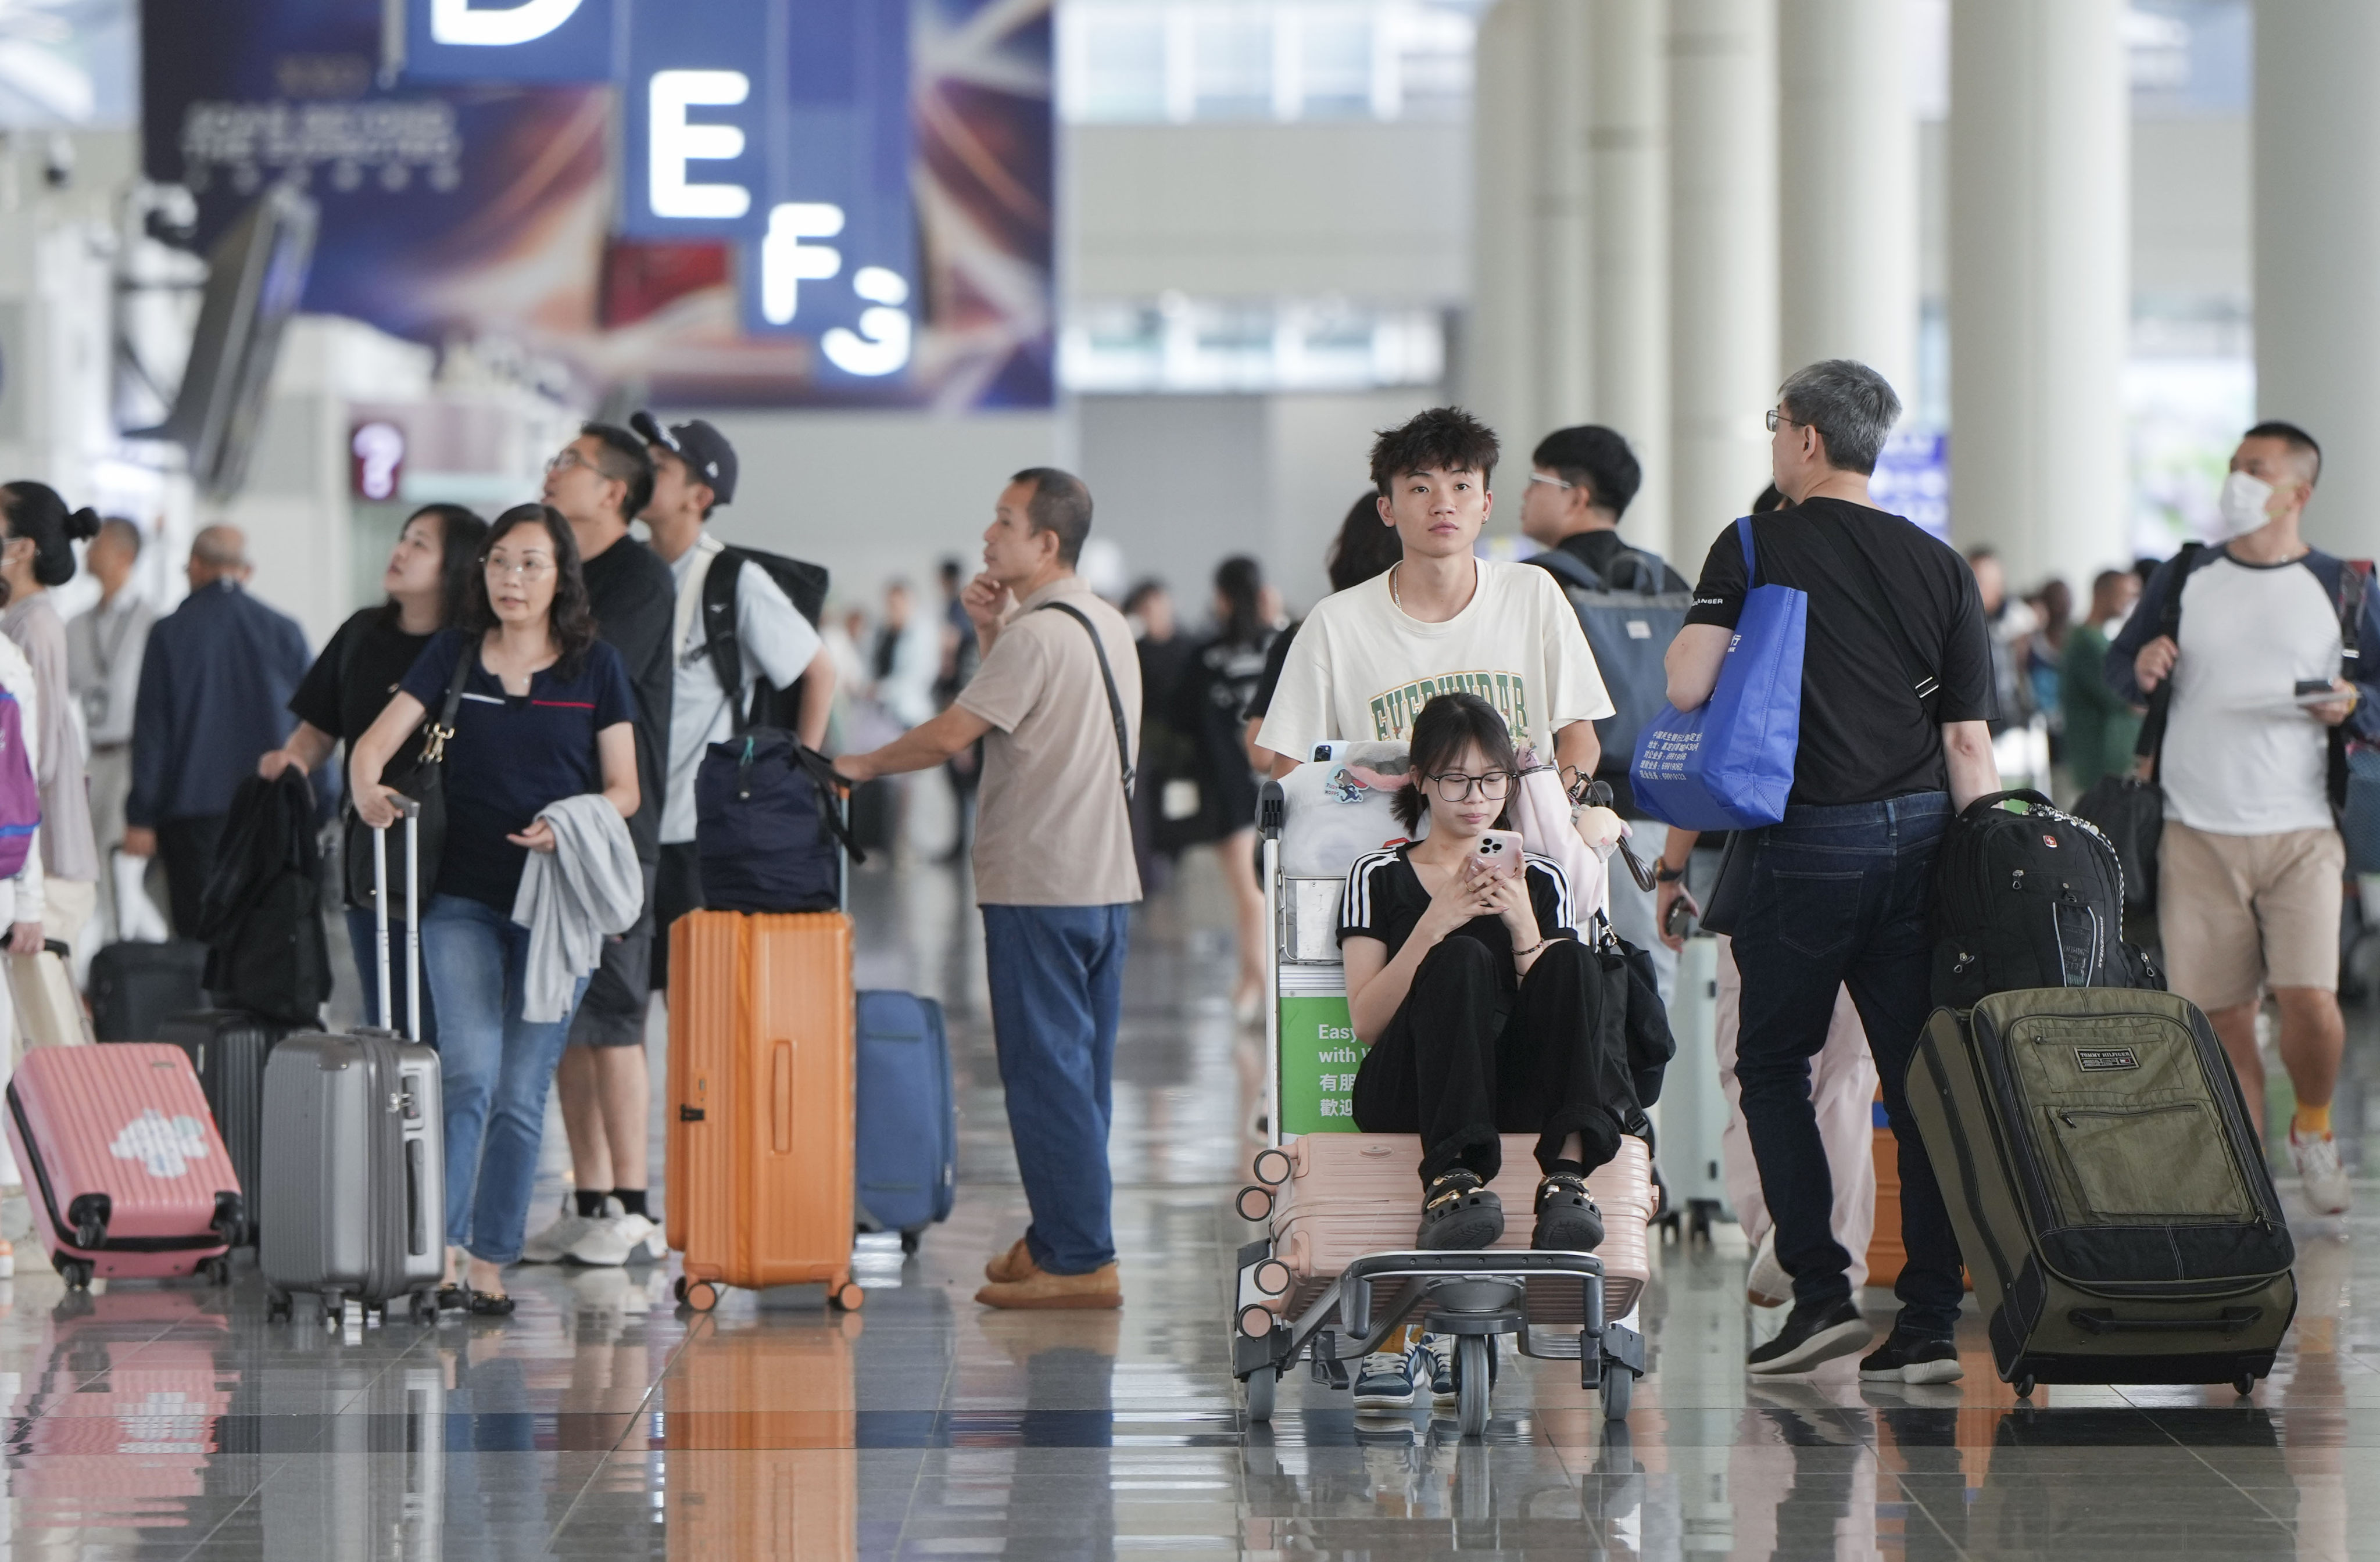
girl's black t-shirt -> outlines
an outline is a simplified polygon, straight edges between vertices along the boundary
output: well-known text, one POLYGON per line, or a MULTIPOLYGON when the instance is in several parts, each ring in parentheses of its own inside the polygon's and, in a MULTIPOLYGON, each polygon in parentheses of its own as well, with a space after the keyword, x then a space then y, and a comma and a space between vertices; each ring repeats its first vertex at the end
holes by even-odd
MULTIPOLYGON (((1388 945, 1388 958, 1395 959, 1431 902, 1410 859, 1412 842, 1365 854, 1352 866, 1346 882, 1338 937, 1342 943, 1354 935, 1376 938, 1388 945)), ((1571 889, 1562 869, 1553 860, 1535 854, 1524 854, 1528 888, 1540 933, 1545 937, 1576 936, 1571 889)), ((1449 936, 1474 938, 1502 956, 1504 972, 1516 983, 1509 959, 1514 945, 1501 918, 1491 914, 1476 917, 1449 936)))
MULTIPOLYGON (((303 679, 287 706, 290 712, 332 738, 352 744, 383 710, 432 636, 405 633, 387 604, 358 611, 345 622, 303 679)), ((415 741, 410 738, 401 754, 410 754, 415 741)))

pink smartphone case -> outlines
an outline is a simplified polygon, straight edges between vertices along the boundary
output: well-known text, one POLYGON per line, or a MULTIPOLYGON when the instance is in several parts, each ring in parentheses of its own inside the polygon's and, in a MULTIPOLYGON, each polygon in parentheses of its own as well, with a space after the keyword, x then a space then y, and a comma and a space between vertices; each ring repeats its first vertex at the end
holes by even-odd
POLYGON ((227 1252, 216 1228, 219 1193, 240 1193, 240 1186, 187 1054, 162 1043, 33 1048, 18 1062, 7 1090, 6 1136, 26 1184, 34 1229, 52 1256, 88 1260, 98 1276, 158 1277, 191 1275, 201 1262, 227 1252), (107 1195, 106 1243, 91 1248, 76 1245, 72 1205, 84 1194, 107 1195), (115 1243, 160 1244, 145 1251, 115 1243))

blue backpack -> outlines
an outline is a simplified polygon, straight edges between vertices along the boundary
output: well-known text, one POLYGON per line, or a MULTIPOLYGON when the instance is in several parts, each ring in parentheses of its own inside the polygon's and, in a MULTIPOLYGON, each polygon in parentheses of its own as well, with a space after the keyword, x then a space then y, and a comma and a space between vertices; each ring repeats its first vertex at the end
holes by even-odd
POLYGON ((1647 816, 1670 825, 1698 830, 1753 829, 1781 821, 1794 780, 1807 609, 1806 592, 1761 581, 1750 516, 1735 522, 1745 560, 1748 589, 1715 689, 1706 703, 1689 712, 1666 703, 1638 741, 1630 777, 1635 803, 1647 816))
POLYGON ((1571 552, 1554 546, 1527 560, 1557 576, 1587 639, 1597 669, 1615 707, 1615 714, 1594 722, 1602 754, 1614 759, 1634 754, 1640 736, 1667 707, 1665 656, 1692 607, 1692 590, 1664 591, 1667 568, 1659 557, 1633 549, 1616 554, 1608 580, 1571 552))

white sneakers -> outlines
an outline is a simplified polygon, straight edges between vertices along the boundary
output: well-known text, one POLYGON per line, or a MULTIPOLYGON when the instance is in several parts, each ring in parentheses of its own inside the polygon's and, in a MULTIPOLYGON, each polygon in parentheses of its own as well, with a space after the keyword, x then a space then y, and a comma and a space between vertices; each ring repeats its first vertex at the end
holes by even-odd
POLYGON ((1773 1309, 1793 1300, 1792 1278, 1782 1267, 1775 1253, 1775 1232, 1772 1227, 1761 1239, 1749 1267, 1746 1283, 1748 1300, 1753 1306, 1773 1309))
POLYGON ((2289 1146, 2309 1208, 2317 1215, 2333 1216, 2347 1214, 2350 1205, 2350 1181, 2341 1163, 2336 1140, 2330 1133, 2302 1138, 2292 1127, 2289 1136, 2289 1146))
POLYGON ((662 1228, 645 1216, 625 1213, 616 1200, 607 1200, 603 1216, 590 1217, 576 1214, 575 1203, 565 1205, 563 1216, 524 1243, 521 1261, 531 1263, 569 1263, 603 1267, 658 1262, 667 1252, 662 1228))

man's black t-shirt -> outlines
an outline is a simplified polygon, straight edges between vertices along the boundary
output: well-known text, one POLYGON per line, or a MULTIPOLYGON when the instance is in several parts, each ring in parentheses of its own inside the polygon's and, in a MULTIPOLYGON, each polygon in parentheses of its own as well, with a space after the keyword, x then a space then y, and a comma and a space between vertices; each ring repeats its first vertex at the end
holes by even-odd
POLYGON ((674 671, 672 642, 674 624, 675 586, 670 569, 644 543, 625 535, 594 558, 582 560, 582 569, 600 637, 619 651, 638 704, 635 720, 640 793, 639 808, 628 822, 640 863, 657 863, 674 671))
MULTIPOLYGON (((1792 804, 1823 805, 1872 802, 1916 792, 1948 790, 1948 772, 1937 724, 1994 718, 1996 701, 1985 617, 1973 573, 1957 552, 1899 516, 1839 500, 1818 499, 1752 520, 1761 582, 1792 587, 1808 593, 1800 732, 1792 804), (1864 555, 1922 664, 1917 672, 1937 677, 1941 692, 1930 722, 1907 676, 1901 640, 1870 605, 1872 594, 1858 571, 1864 555)), ((1733 628, 1748 586, 1738 530, 1731 525, 1711 544, 1687 622, 1733 628)))
MULTIPOLYGON (((353 744, 385 708, 431 636, 404 633, 392 608, 384 604, 358 611, 339 628, 293 695, 287 709, 333 739, 353 744)), ((409 757, 420 739, 418 732, 398 750, 401 757, 409 757)))

